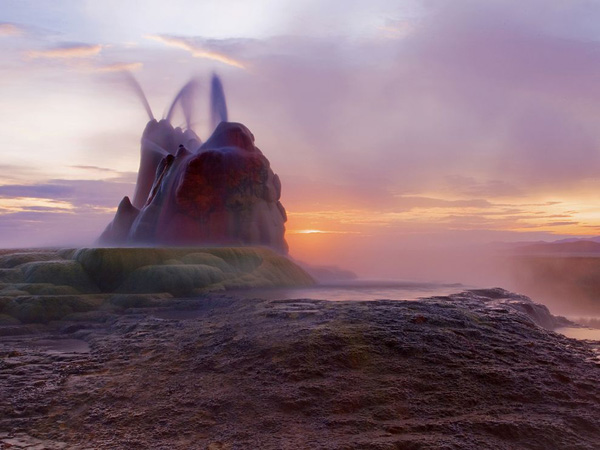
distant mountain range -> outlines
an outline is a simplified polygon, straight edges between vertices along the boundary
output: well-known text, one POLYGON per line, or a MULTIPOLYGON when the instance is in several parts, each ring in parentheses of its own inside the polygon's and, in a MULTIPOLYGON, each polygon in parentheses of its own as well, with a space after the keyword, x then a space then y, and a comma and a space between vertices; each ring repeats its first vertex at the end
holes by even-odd
POLYGON ((580 238, 571 238, 563 239, 552 242, 553 243, 557 244, 577 242, 593 242, 600 243, 600 236, 596 236, 598 237, 580 238))
POLYGON ((510 248, 518 253, 523 254, 589 254, 591 253, 600 255, 600 237, 592 237, 590 238, 572 238, 564 239, 553 242, 525 242, 508 245, 510 248))

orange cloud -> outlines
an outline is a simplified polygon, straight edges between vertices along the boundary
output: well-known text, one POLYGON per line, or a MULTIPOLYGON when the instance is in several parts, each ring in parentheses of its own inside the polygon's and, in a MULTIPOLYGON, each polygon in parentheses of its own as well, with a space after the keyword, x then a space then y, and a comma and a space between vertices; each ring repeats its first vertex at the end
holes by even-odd
POLYGON ((501 202, 478 199, 454 198, 447 192, 412 197, 400 196, 395 197, 395 204, 375 205, 371 207, 358 205, 354 208, 348 208, 345 203, 330 203, 326 209, 312 209, 310 203, 286 202, 288 209, 287 235, 294 235, 293 240, 323 239, 325 235, 383 235, 390 232, 423 234, 432 232, 463 231, 475 232, 481 230, 501 232, 535 232, 553 235, 596 235, 600 227, 600 214, 595 196, 587 196, 579 192, 571 196, 551 197, 547 194, 522 198, 503 198, 501 202))
POLYGON ((245 65, 241 62, 219 52, 208 50, 190 42, 183 38, 159 35, 147 35, 146 38, 157 41, 170 46, 183 49, 191 53, 194 57, 214 60, 237 68, 246 69, 245 65))
POLYGON ((43 50, 33 50, 26 53, 29 58, 38 59, 36 58, 54 59, 89 58, 98 55, 102 49, 102 45, 79 45, 43 50))
POLYGON ((134 62, 132 63, 118 63, 102 66, 96 69, 99 72, 110 72, 135 71, 139 70, 143 67, 143 63, 139 62, 134 62))
POLYGON ((74 206, 70 202, 66 201, 40 198, 24 197, 16 197, 14 198, 0 198, 0 215, 34 210, 41 210, 59 212, 71 212, 74 210, 74 206))

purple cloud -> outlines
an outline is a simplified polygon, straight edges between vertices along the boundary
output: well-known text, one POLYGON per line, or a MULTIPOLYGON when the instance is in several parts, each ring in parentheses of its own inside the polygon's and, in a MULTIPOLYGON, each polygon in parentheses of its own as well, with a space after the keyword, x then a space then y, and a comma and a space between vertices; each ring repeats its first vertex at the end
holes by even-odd
POLYGON ((63 201, 67 201, 76 207, 91 206, 107 208, 115 208, 121 198, 129 193, 133 190, 133 183, 116 182, 97 180, 52 180, 43 184, 33 184, 29 185, 25 184, 16 185, 18 184, 0 186, 0 198, 22 198, 49 199, 63 201))

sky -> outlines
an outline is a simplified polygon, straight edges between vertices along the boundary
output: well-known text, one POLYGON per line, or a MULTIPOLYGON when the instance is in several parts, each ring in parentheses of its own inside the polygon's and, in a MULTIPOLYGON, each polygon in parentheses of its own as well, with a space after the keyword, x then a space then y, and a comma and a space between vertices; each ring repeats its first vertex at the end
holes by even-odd
POLYGON ((367 276, 418 278, 424 267, 435 268, 435 279, 451 279, 457 249, 473 255, 490 242, 552 240, 570 236, 600 236, 600 55, 600 2, 589 0, 369 0, 222 0, 218 2, 197 0, 145 1, 121 0, 0 0, 0 247, 56 245, 91 245, 112 217, 122 196, 132 195, 139 159, 139 140, 148 116, 120 73, 127 69, 139 80, 156 115, 161 116, 180 87, 193 75, 204 81, 196 130, 204 140, 208 137, 208 90, 210 73, 217 72, 224 82, 230 119, 247 125, 283 183, 282 202, 288 211, 287 238, 292 256, 302 260, 345 267, 367 276))

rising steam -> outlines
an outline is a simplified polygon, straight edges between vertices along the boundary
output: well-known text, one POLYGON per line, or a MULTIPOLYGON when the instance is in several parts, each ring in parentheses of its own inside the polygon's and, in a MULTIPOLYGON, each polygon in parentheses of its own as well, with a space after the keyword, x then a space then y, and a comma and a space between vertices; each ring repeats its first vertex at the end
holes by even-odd
POLYGON ((153 120, 154 118, 152 111, 146 96, 137 80, 130 72, 124 71, 122 75, 125 81, 128 85, 133 91, 142 103, 148 115, 150 120, 153 120))
POLYGON ((215 74, 213 74, 211 82, 211 107, 210 111, 211 115, 211 128, 215 129, 220 122, 227 122, 228 116, 224 90, 220 78, 215 74))
POLYGON ((167 113, 165 119, 170 123, 175 109, 178 104, 181 106, 186 122, 186 127, 190 130, 192 121, 191 119, 194 111, 194 100, 198 85, 198 79, 193 78, 181 88, 175 97, 167 113))
MULTIPOLYGON (((125 81, 142 103, 150 120, 145 128, 141 141, 141 155, 137 181, 132 203, 135 208, 142 208, 145 204, 152 186, 156 170, 161 160, 168 155, 175 155, 181 145, 193 153, 197 152, 203 142, 192 128, 197 110, 196 105, 196 99, 200 84, 198 78, 193 78, 181 88, 174 98, 163 119, 156 121, 149 103, 140 85, 130 73, 124 73, 125 81), (177 108, 181 108, 185 119, 185 129, 173 127, 172 120, 177 108)), ((219 123, 227 121, 227 109, 222 82, 217 75, 213 74, 211 82, 210 104, 211 114, 211 132, 219 123)))

